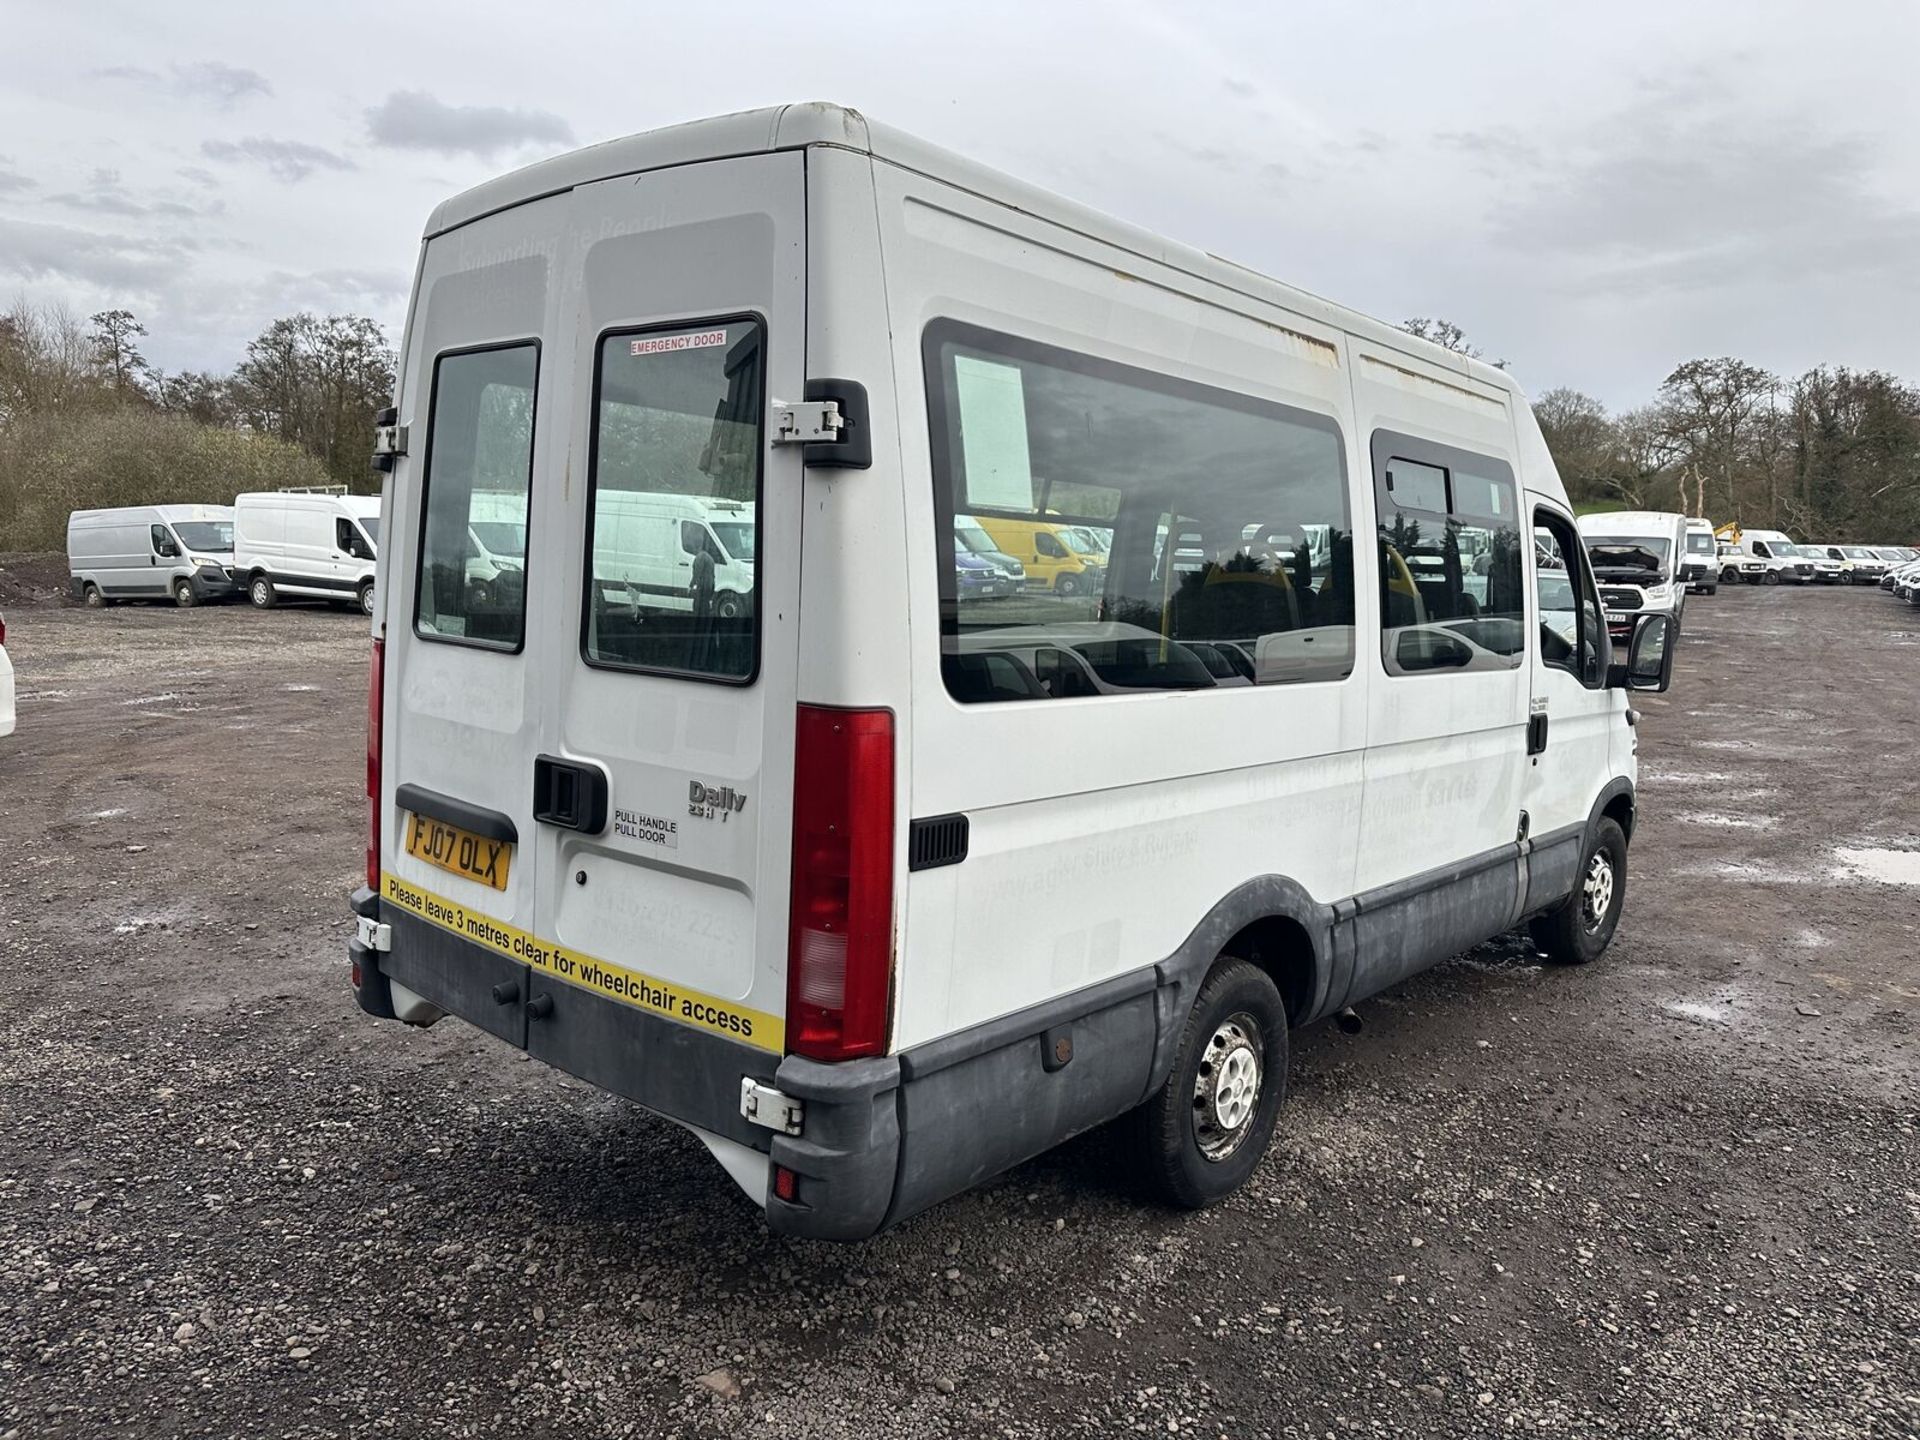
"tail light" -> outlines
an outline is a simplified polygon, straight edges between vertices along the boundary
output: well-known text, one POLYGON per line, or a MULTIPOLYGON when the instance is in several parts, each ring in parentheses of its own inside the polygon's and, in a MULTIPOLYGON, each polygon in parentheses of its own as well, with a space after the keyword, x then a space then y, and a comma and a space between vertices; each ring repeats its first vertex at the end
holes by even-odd
POLYGON ((786 1045, 791 1052, 827 1061, 885 1053, 892 973, 894 790, 893 721, 891 711, 834 709, 804 705, 798 708, 786 1045))
POLYGON ((372 641, 368 677, 366 759, 367 763, 366 782, 368 802, 368 832, 366 856, 366 884, 376 892, 380 886, 380 812, 384 659, 384 641, 376 639, 372 641))

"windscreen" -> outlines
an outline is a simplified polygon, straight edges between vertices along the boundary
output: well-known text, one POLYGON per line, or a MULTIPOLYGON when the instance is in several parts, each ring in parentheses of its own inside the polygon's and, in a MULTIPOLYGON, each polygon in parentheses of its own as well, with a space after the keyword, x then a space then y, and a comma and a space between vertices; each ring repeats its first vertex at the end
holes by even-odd
POLYGON ((187 551, 199 553, 232 553, 234 529, 231 521, 176 521, 172 527, 179 541, 187 551))
POLYGON ((1690 554, 1713 554, 1715 550, 1715 538, 1708 532, 1689 532, 1687 536, 1687 549, 1690 554))

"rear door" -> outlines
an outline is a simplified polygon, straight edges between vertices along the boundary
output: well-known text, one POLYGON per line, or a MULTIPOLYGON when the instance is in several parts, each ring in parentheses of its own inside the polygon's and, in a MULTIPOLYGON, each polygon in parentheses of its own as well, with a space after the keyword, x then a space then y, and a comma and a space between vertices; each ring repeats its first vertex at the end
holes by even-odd
POLYGON ((579 317, 564 358, 577 386, 566 414, 570 480, 540 510, 555 540, 532 637, 548 681, 538 701, 552 814, 536 826, 536 931, 559 947, 563 984, 533 987, 554 1000, 552 1017, 529 1030, 529 1050, 577 1074, 618 1088, 623 1058, 598 1041, 585 995, 602 995, 776 1053, 783 1045, 801 536, 801 463, 798 447, 769 447, 764 425, 769 399, 802 397, 805 378, 805 162, 797 151, 694 165, 581 187, 571 195, 570 315, 579 317), (694 512, 693 500, 756 502, 745 515, 759 559, 745 603, 724 603, 710 554, 678 556, 678 522, 659 517, 694 512), (632 586, 621 556, 637 527, 666 564, 646 588, 632 586), (604 815, 565 815, 566 795, 589 796, 604 785, 604 815), (612 548, 598 541, 603 526, 623 536, 612 548))
POLYGON ((516 1044, 524 1043, 528 940, 537 922, 532 776, 547 714, 538 665, 559 663, 530 643, 539 606, 562 604, 556 542, 526 556, 527 537, 541 542, 541 507, 565 502, 566 427, 545 418, 564 415, 570 389, 566 362, 571 329, 562 297, 569 201, 560 195, 516 207, 431 240, 423 258, 401 389, 401 418, 414 438, 392 477, 386 615, 387 722, 383 757, 385 900, 422 921, 397 938, 387 966, 394 978, 431 1001, 516 1044), (466 581, 466 538, 471 517, 514 502, 531 503, 534 521, 521 538, 528 585, 476 589, 466 581))

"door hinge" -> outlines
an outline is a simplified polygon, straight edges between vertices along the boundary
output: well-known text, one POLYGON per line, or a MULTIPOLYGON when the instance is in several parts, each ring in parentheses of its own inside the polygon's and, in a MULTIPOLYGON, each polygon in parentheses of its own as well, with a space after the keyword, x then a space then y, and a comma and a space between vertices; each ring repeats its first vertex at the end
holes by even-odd
POLYGON ((742 1076, 740 1114, 752 1123, 793 1137, 801 1134, 804 1121, 804 1105, 772 1087, 761 1083, 748 1076, 742 1076))
POLYGON ((769 431, 773 445, 832 443, 839 441, 845 422, 838 400, 811 400, 792 402, 774 400, 770 406, 769 431))
POLYGON ((397 409, 390 407, 376 413, 372 465, 375 470, 392 471, 394 457, 407 455, 408 427, 398 423, 397 409))
POLYGON ((371 951, 385 953, 391 950, 391 926, 365 916, 356 917, 357 929, 357 938, 360 944, 371 951))

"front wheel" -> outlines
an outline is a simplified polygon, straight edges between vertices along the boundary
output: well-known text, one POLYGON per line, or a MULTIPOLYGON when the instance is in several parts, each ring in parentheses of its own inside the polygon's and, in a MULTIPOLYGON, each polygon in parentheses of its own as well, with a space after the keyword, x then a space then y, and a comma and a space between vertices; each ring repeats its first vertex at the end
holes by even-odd
POLYGON ((277 599, 275 588, 270 580, 265 576, 255 576, 251 581, 249 587, 249 599, 255 607, 263 609, 274 607, 277 599))
POLYGON ((746 614, 746 601, 735 592, 721 592, 715 597, 714 612, 717 617, 725 619, 738 619, 746 614))
POLYGON ((1246 1182, 1267 1151, 1285 1095, 1289 1049, 1287 1012, 1273 980, 1248 961, 1224 956, 1213 964, 1189 1015, 1168 1076, 1160 1090, 1134 1113, 1136 1144, 1145 1180, 1161 1199, 1181 1208, 1197 1209, 1219 1201, 1246 1182))
POLYGON ((173 589, 173 600, 178 608, 191 608, 197 604, 197 597, 190 582, 184 578, 175 582, 173 589))
POLYGON ((1763 583, 1770 586, 1776 586, 1781 583, 1781 578, 1779 572, 1771 570, 1764 573, 1763 583))
POLYGON ((1070 597, 1078 593, 1079 585, 1078 578, 1070 574, 1062 574, 1056 578, 1054 587, 1057 594, 1064 597, 1070 597))
POLYGON ((1548 958, 1563 964, 1584 964, 1600 957, 1613 937, 1625 899, 1627 844, 1624 831, 1614 819, 1602 818, 1583 860, 1574 892, 1559 905, 1529 922, 1529 932, 1535 944, 1548 958))
POLYGON ((1703 593, 1708 596, 1713 596, 1717 594, 1717 584, 1710 584, 1704 587, 1703 593))

